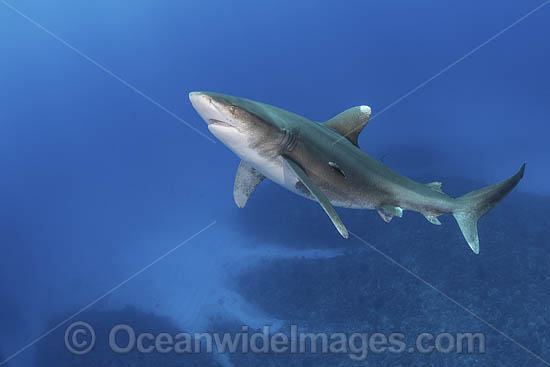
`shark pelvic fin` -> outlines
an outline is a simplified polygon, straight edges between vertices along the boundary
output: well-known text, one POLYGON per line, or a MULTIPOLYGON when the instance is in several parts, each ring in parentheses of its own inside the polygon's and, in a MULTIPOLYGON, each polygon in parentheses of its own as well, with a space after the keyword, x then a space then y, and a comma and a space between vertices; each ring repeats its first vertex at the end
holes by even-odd
POLYGON ((440 182, 433 182, 426 184, 426 185, 433 190, 444 194, 444 193, 441 188, 442 187, 442 183, 440 182))
POLYGON ((333 223, 338 231, 344 238, 350 237, 346 228, 330 201, 317 185, 315 185, 303 169, 295 162, 289 158, 282 156, 288 165, 294 173, 303 184, 307 188, 311 194, 319 203, 330 218, 333 223))
POLYGON ((388 223, 392 220, 393 216, 388 214, 380 208, 378 208, 377 211, 381 218, 387 223, 388 223))
POLYGON ((367 106, 357 106, 349 109, 341 113, 324 123, 328 127, 334 130, 346 138, 355 145, 358 146, 358 137, 363 128, 365 127, 371 115, 371 109, 367 106))
POLYGON ((402 217, 403 213, 403 209, 399 207, 395 206, 388 205, 384 205, 384 206, 377 208, 377 210, 382 219, 387 223, 389 223, 394 216, 401 217, 402 217))
POLYGON ((250 196, 255 189, 263 180, 266 177, 258 171, 248 163, 243 160, 240 164, 235 178, 234 187, 234 200, 236 204, 239 208, 243 208, 246 204, 250 196))

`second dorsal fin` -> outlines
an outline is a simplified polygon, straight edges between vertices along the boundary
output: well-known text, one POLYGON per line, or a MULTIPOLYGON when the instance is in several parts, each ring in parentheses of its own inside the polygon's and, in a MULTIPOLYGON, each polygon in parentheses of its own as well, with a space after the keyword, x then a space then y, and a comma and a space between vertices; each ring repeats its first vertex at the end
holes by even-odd
POLYGON ((429 188, 435 191, 442 193, 444 193, 441 188, 442 184, 441 182, 432 182, 427 184, 426 184, 429 188))
POLYGON ((371 115, 371 109, 367 106, 358 106, 349 109, 341 113, 324 123, 328 127, 334 130, 346 138, 355 145, 358 146, 358 136, 367 123, 371 115))

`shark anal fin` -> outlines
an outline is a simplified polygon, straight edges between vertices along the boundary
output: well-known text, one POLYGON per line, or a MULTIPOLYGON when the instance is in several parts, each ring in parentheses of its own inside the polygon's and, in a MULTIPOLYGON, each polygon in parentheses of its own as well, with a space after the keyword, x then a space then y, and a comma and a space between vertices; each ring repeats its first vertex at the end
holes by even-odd
POLYGON ((378 207, 377 210, 382 219, 387 223, 389 223, 394 216, 401 217, 402 217, 403 213, 403 209, 397 206, 387 205, 383 205, 385 206, 378 207))
POLYGON ((338 214, 326 196, 320 189, 317 185, 315 185, 309 177, 301 167, 295 162, 287 157, 283 157, 286 162, 291 169, 298 178, 309 191, 312 195, 319 203, 330 218, 333 223, 338 231, 344 238, 348 238, 349 236, 348 232, 344 224, 340 218, 338 214))
POLYGON ((349 109, 341 113, 324 123, 328 127, 334 130, 346 138, 355 145, 358 146, 358 136, 369 120, 371 113, 370 107, 366 106, 357 106, 349 109))
POLYGON ((441 223, 438 219, 437 216, 433 215, 425 215, 425 218, 431 223, 435 225, 441 225, 441 223))
POLYGON ((258 171, 248 163, 243 160, 240 164, 235 178, 234 187, 234 199, 236 204, 239 208, 243 208, 246 204, 250 196, 255 189, 263 180, 266 177, 258 171))

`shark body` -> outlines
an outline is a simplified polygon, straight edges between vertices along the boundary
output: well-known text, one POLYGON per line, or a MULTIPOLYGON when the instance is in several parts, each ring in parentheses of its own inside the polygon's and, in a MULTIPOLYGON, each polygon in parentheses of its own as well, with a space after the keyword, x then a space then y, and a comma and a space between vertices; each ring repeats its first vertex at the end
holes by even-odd
POLYGON ((477 221, 514 188, 523 176, 525 165, 513 176, 494 185, 477 190, 458 198, 453 198, 444 193, 439 182, 419 183, 396 172, 360 149, 358 145, 358 135, 370 118, 371 110, 367 105, 350 108, 322 124, 279 108, 250 100, 212 92, 191 92, 189 97, 193 106, 208 125, 208 129, 242 160, 235 179, 234 198, 237 205, 242 208, 254 190, 266 177, 293 192, 304 197, 318 201, 343 237, 348 238, 348 231, 333 207, 376 209, 385 222, 390 222, 394 216, 401 217, 404 210, 417 211, 433 224, 441 225, 437 217, 450 212, 455 217, 466 240, 475 254, 479 253, 479 240, 477 230, 477 221))

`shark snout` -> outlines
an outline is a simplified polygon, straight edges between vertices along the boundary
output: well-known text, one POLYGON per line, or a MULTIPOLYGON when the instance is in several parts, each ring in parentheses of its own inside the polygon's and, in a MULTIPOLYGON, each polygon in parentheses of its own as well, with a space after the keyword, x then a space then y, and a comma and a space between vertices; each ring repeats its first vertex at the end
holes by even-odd
POLYGON ((225 114, 222 112, 223 110, 220 105, 213 97, 209 95, 205 92, 190 92, 189 97, 190 101, 194 108, 197 112, 208 125, 214 121, 225 121, 225 114))

